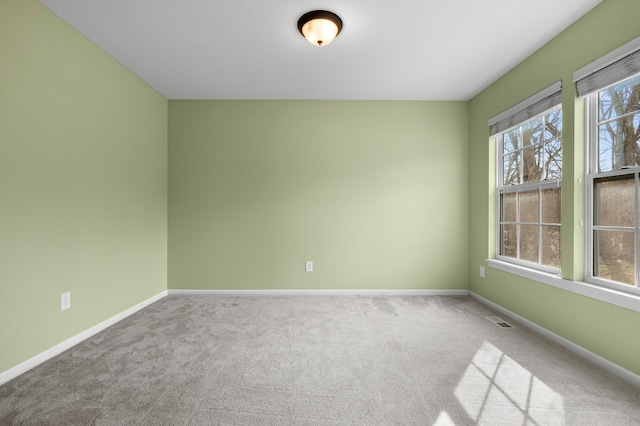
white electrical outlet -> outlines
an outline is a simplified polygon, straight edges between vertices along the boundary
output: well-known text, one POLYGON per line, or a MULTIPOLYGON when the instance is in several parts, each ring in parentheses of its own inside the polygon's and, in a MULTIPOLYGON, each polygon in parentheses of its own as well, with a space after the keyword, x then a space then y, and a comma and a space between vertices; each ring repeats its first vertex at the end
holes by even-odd
POLYGON ((313 261, 306 261, 305 266, 305 271, 308 272, 313 272, 313 261))
POLYGON ((483 278, 485 277, 485 270, 484 266, 480 266, 480 277, 483 278))
POLYGON ((65 310, 70 308, 71 305, 70 292, 66 292, 61 295, 60 303, 60 307, 61 311, 65 310))

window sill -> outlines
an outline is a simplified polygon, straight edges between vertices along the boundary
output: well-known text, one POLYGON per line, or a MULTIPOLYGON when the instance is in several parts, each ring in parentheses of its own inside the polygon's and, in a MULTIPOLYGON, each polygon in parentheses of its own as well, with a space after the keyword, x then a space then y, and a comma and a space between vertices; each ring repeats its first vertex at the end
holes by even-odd
POLYGON ((530 269, 525 267, 494 259, 486 259, 487 264, 492 268, 516 275, 548 285, 581 295, 631 310, 636 312, 640 312, 640 296, 626 293, 584 282, 578 282, 564 279, 556 275, 530 269))

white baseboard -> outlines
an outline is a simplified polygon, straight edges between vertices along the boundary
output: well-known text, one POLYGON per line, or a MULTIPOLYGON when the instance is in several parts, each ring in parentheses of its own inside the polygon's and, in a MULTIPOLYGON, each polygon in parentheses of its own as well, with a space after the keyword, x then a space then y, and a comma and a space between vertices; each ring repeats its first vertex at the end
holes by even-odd
POLYGON ((360 290, 354 289, 342 290, 338 289, 322 290, 285 289, 273 290, 263 290, 251 289, 243 290, 221 289, 194 289, 190 290, 172 289, 167 291, 169 295, 265 295, 280 296, 291 295, 306 296, 317 295, 321 296, 350 295, 375 296, 379 295, 390 296, 466 296, 469 294, 468 290, 400 290, 360 290))
POLYGON ((469 295, 480 302, 500 312, 554 342, 601 367, 619 377, 637 386, 640 386, 640 376, 586 349, 563 337, 558 335, 519 315, 514 313, 503 307, 473 292, 469 291, 469 295))
POLYGON ((116 315, 76 335, 23 362, 5 371, 0 373, 0 385, 5 383, 65 351, 131 315, 168 295, 168 291, 164 291, 116 315))

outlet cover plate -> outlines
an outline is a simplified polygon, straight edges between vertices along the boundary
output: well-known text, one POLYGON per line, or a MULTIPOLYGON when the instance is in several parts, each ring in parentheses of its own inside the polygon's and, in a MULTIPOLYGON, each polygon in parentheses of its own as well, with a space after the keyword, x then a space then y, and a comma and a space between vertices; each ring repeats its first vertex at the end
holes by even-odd
POLYGON ((60 305, 61 312, 62 311, 69 309, 71 305, 70 294, 70 292, 68 292, 61 294, 60 305))
POLYGON ((305 271, 308 272, 313 272, 313 261, 306 261, 305 264, 305 271))

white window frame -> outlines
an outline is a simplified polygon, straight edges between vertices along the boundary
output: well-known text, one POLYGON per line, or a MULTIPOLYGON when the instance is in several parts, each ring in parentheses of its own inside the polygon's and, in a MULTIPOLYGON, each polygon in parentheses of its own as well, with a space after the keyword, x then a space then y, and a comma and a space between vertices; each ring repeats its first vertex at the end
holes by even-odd
MULTIPOLYGON (((593 238, 594 224, 594 184, 596 179, 634 174, 636 198, 638 200, 640 168, 624 169, 598 173, 598 164, 597 145, 599 136, 597 127, 598 111, 598 93, 613 85, 617 84, 636 75, 640 75, 640 36, 616 49, 578 70, 574 73, 573 80, 576 84, 578 96, 586 98, 586 109, 585 114, 587 143, 585 149, 586 162, 585 179, 585 239, 586 243, 585 258, 585 272, 584 281, 592 285, 635 297, 640 296, 640 232, 639 225, 640 217, 638 203, 634 206, 635 210, 635 229, 634 286, 609 280, 599 277, 593 276, 594 264, 594 243, 593 238)), ((594 227, 605 230, 609 227, 594 227)))
POLYGON ((635 167, 598 173, 598 143, 599 139, 598 124, 598 93, 607 88, 605 87, 586 96, 587 149, 585 149, 586 159, 585 200, 585 217, 586 221, 585 232, 586 249, 585 254, 585 281, 597 285, 623 292, 640 295, 640 212, 637 200, 640 200, 640 167, 635 167), (609 280, 593 274, 595 265, 594 240, 594 230, 617 230, 631 227, 594 226, 594 197, 595 190, 594 186, 596 179, 633 175, 635 182, 635 198, 636 202, 634 206, 635 213, 634 234, 635 249, 634 258, 634 277, 635 283, 632 285, 609 280))
MULTIPOLYGON (((504 134, 522 127, 531 122, 556 110, 562 111, 562 105, 558 104, 501 132, 495 136, 497 144, 496 155, 496 225, 495 229, 496 253, 496 260, 558 276, 562 273, 560 268, 540 263, 535 263, 520 259, 520 244, 517 244, 517 258, 501 255, 503 245, 502 230, 503 225, 501 203, 501 194, 526 192, 537 190, 539 194, 538 203, 538 223, 526 223, 520 221, 519 213, 520 209, 516 207, 516 225, 533 225, 538 226, 538 259, 542 258, 543 245, 542 240, 542 190, 546 189, 561 188, 561 179, 546 179, 541 181, 521 183, 516 185, 504 185, 504 164, 503 160, 504 146, 504 134)), ((556 226, 561 230, 562 223, 544 223, 544 225, 556 226)), ((520 242, 519 227, 517 226, 517 234, 516 241, 520 242)), ((520 162, 520 173, 522 177, 523 162, 520 162)), ((518 197, 515 203, 518 207, 518 197)))

